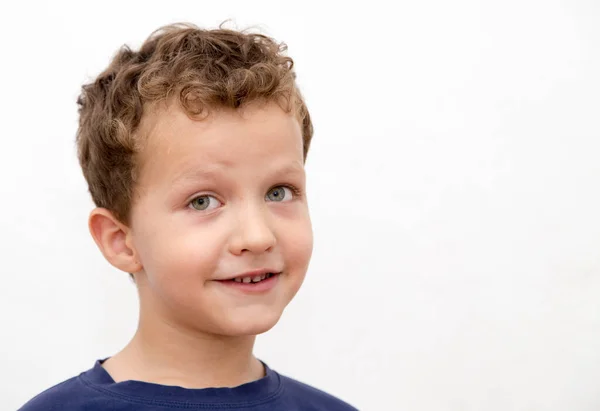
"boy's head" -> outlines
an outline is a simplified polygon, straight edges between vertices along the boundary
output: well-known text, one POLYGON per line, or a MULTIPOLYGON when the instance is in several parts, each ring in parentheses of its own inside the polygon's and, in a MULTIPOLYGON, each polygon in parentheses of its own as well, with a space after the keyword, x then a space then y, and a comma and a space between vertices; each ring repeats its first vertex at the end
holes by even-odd
POLYGON ((261 333, 273 326, 302 283, 312 252, 312 233, 305 193, 304 163, 312 135, 312 125, 305 105, 295 83, 292 60, 283 54, 285 47, 262 35, 221 29, 208 31, 189 25, 175 25, 156 30, 137 52, 123 47, 109 66, 93 83, 84 86, 79 100, 80 122, 77 138, 80 163, 97 207, 90 216, 90 231, 107 260, 122 271, 134 273, 140 296, 142 323, 162 322, 222 335, 248 335, 261 333))

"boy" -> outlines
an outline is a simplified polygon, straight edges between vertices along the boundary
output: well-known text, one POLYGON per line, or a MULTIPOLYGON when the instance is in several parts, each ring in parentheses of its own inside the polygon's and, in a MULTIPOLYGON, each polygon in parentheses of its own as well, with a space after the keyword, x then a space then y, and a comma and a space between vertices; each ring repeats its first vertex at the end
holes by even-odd
POLYGON ((179 410, 183 409, 222 410, 355 410, 351 406, 323 392, 278 374, 252 355, 255 336, 273 327, 303 281, 312 251, 312 232, 306 199, 304 164, 313 131, 307 108, 295 84, 292 59, 283 55, 286 47, 265 36, 222 29, 206 30, 183 24, 163 27, 152 34, 137 52, 123 47, 106 70, 92 83, 84 86, 78 100, 80 120, 77 136, 79 159, 96 207, 89 217, 89 229, 97 245, 109 263, 132 276, 139 294, 140 314, 137 332, 125 349, 108 359, 97 361, 93 368, 46 391, 29 401, 21 411, 179 410))

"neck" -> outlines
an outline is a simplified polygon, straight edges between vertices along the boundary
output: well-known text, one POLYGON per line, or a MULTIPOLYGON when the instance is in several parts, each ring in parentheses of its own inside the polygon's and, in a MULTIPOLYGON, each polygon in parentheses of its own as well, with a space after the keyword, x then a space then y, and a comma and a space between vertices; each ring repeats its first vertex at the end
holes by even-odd
POLYGON ((159 320, 150 320, 154 315, 140 316, 138 330, 128 345, 120 352, 106 361, 103 366, 116 382, 131 380, 143 381, 164 385, 173 385, 188 388, 233 387, 262 378, 264 374, 264 367, 252 354, 255 336, 230 337, 203 333, 159 320))

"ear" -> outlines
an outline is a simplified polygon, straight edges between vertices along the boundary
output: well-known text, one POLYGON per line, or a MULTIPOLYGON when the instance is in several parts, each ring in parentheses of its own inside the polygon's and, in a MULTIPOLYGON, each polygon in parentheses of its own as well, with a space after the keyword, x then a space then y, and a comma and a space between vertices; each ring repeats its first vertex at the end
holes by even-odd
POLYGON ((104 208, 96 208, 91 213, 89 219, 89 229, 92 236, 98 247, 108 262, 115 267, 125 272, 131 273, 135 273, 141 270, 142 266, 132 243, 131 232, 130 228, 121 222, 108 210, 104 208))

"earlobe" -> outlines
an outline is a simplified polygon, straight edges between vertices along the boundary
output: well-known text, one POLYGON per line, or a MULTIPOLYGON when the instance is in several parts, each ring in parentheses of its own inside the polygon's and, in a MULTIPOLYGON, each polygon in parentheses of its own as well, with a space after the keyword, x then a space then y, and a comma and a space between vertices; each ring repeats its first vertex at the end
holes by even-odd
POLYGON ((108 210, 104 208, 96 208, 91 213, 89 219, 89 229, 92 236, 98 247, 109 263, 120 270, 130 273, 135 273, 141 270, 142 268, 130 238, 130 230, 126 225, 122 223, 108 210))

